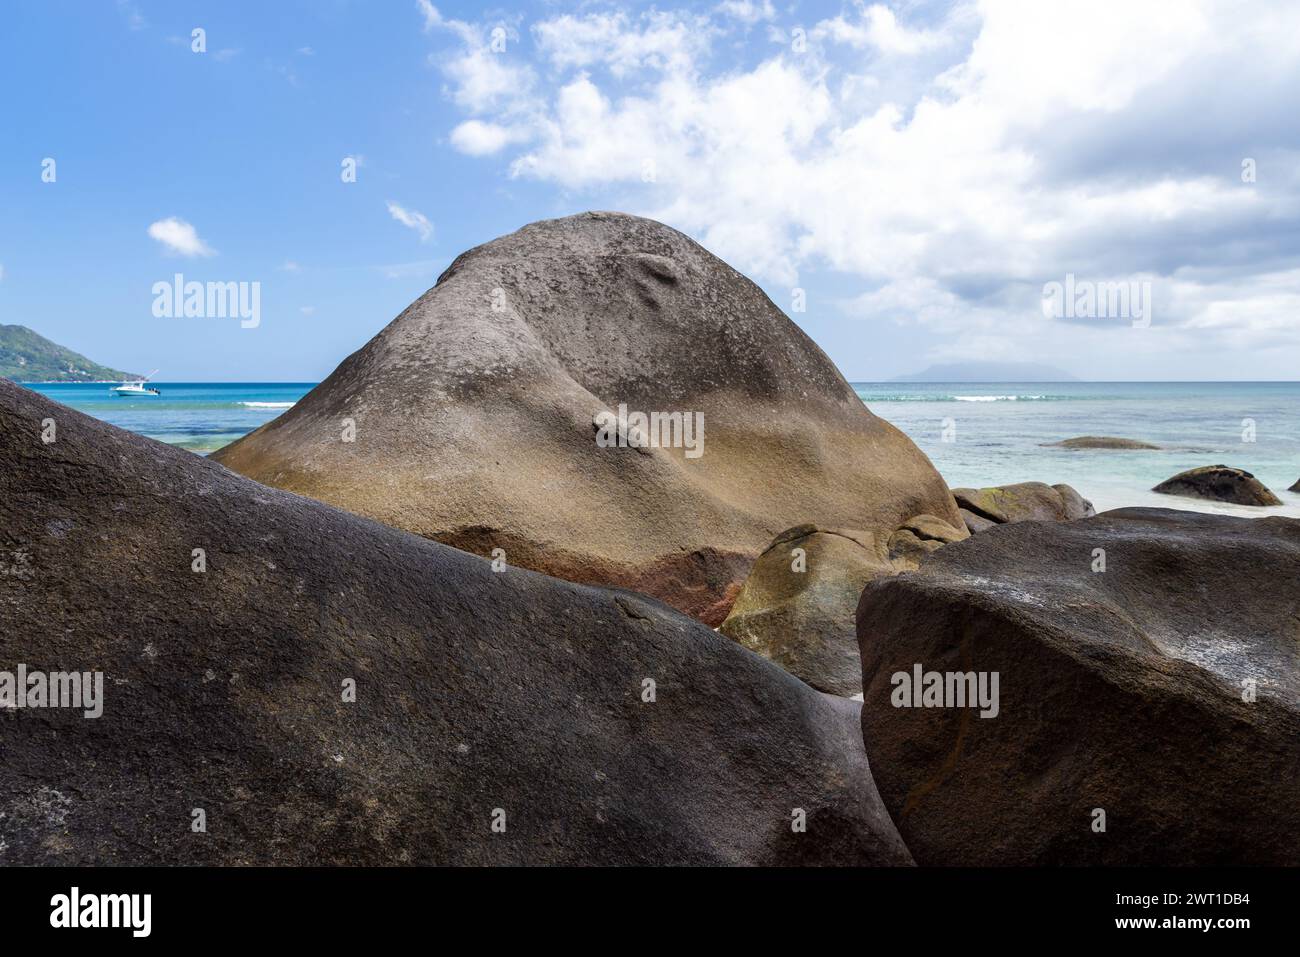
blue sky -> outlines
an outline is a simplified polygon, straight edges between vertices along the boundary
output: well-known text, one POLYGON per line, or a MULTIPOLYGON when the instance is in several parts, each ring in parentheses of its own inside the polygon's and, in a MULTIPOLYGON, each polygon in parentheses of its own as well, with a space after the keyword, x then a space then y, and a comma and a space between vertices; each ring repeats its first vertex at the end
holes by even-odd
POLYGON ((516 4, 491 8, 420 0, 246 3, 52 2, 6 6, 0 41, 0 323, 22 323, 103 363, 176 380, 318 380, 420 295, 457 253, 534 220, 596 208, 648 214, 686 232, 753 278, 788 312, 802 288, 808 311, 791 314, 853 380, 891 377, 935 363, 977 359, 1041 361, 1093 379, 1294 378, 1300 365, 1300 53, 1300 6, 1281 3, 901 3, 516 4), (189 280, 262 283, 261 325, 242 330, 236 320, 154 317, 152 286, 179 271, 189 280), (1149 325, 1044 316, 1041 289, 1072 274, 1084 282, 1148 282, 1153 302, 1149 325), (356 183, 341 182, 341 162, 358 158, 356 183), (206 53, 191 50, 193 29, 205 30, 206 53), (55 159, 56 181, 42 182, 44 159, 55 159))

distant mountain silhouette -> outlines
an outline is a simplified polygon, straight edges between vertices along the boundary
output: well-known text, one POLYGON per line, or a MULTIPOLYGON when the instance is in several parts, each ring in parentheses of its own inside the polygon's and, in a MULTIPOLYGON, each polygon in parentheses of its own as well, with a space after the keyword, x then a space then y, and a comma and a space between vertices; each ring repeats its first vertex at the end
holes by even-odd
POLYGON ((896 377, 890 380, 896 382, 1025 382, 1080 381, 1074 376, 1058 368, 1041 363, 1021 362, 972 361, 966 362, 932 365, 919 372, 896 377))

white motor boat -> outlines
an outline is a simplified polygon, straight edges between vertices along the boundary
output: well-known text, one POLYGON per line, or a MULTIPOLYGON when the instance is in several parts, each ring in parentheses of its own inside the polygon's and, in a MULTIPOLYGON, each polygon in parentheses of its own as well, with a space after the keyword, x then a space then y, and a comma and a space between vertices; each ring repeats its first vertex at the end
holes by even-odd
POLYGON ((147 385, 147 380, 159 370, 154 370, 150 374, 138 380, 126 381, 110 389, 111 394, 121 397, 153 397, 160 396, 161 392, 156 388, 147 385))

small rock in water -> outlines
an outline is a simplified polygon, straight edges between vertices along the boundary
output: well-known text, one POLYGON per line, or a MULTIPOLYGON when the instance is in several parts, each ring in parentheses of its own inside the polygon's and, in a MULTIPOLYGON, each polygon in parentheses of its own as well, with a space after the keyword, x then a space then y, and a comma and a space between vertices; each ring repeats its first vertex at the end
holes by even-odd
POLYGON ((1160 446, 1137 440, 1119 437, 1101 436, 1079 436, 1052 443, 1045 443, 1043 447, 1058 447, 1070 449, 1101 449, 1124 450, 1158 450, 1160 446))
POLYGON ((1281 500, 1249 472, 1221 464, 1192 469, 1178 474, 1154 487, 1153 492, 1249 506, 1273 506, 1282 504, 1281 500))

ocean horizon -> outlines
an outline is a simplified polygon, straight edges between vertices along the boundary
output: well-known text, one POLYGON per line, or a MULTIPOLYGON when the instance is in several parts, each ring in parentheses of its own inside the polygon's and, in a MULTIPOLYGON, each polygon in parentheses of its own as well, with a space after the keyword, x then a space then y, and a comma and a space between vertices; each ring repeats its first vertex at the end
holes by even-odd
MULTIPOLYGON (((866 406, 909 436, 928 456, 951 487, 983 487, 1029 481, 1071 484, 1100 511, 1127 506, 1169 507, 1243 516, 1300 515, 1300 493, 1286 491, 1300 478, 1300 382, 906 382, 851 382, 866 406), (1248 507, 1156 494, 1150 488, 1173 475, 1192 467, 1222 463, 1252 472, 1284 501, 1282 506, 1248 507), (1077 450, 1050 447, 1050 443, 1078 435, 1104 435, 1143 440, 1161 446, 1157 451, 1077 450)), ((207 456, 288 410, 317 384, 312 382, 156 382, 162 394, 155 398, 117 398, 105 383, 22 383, 47 397, 122 428, 207 456)))

